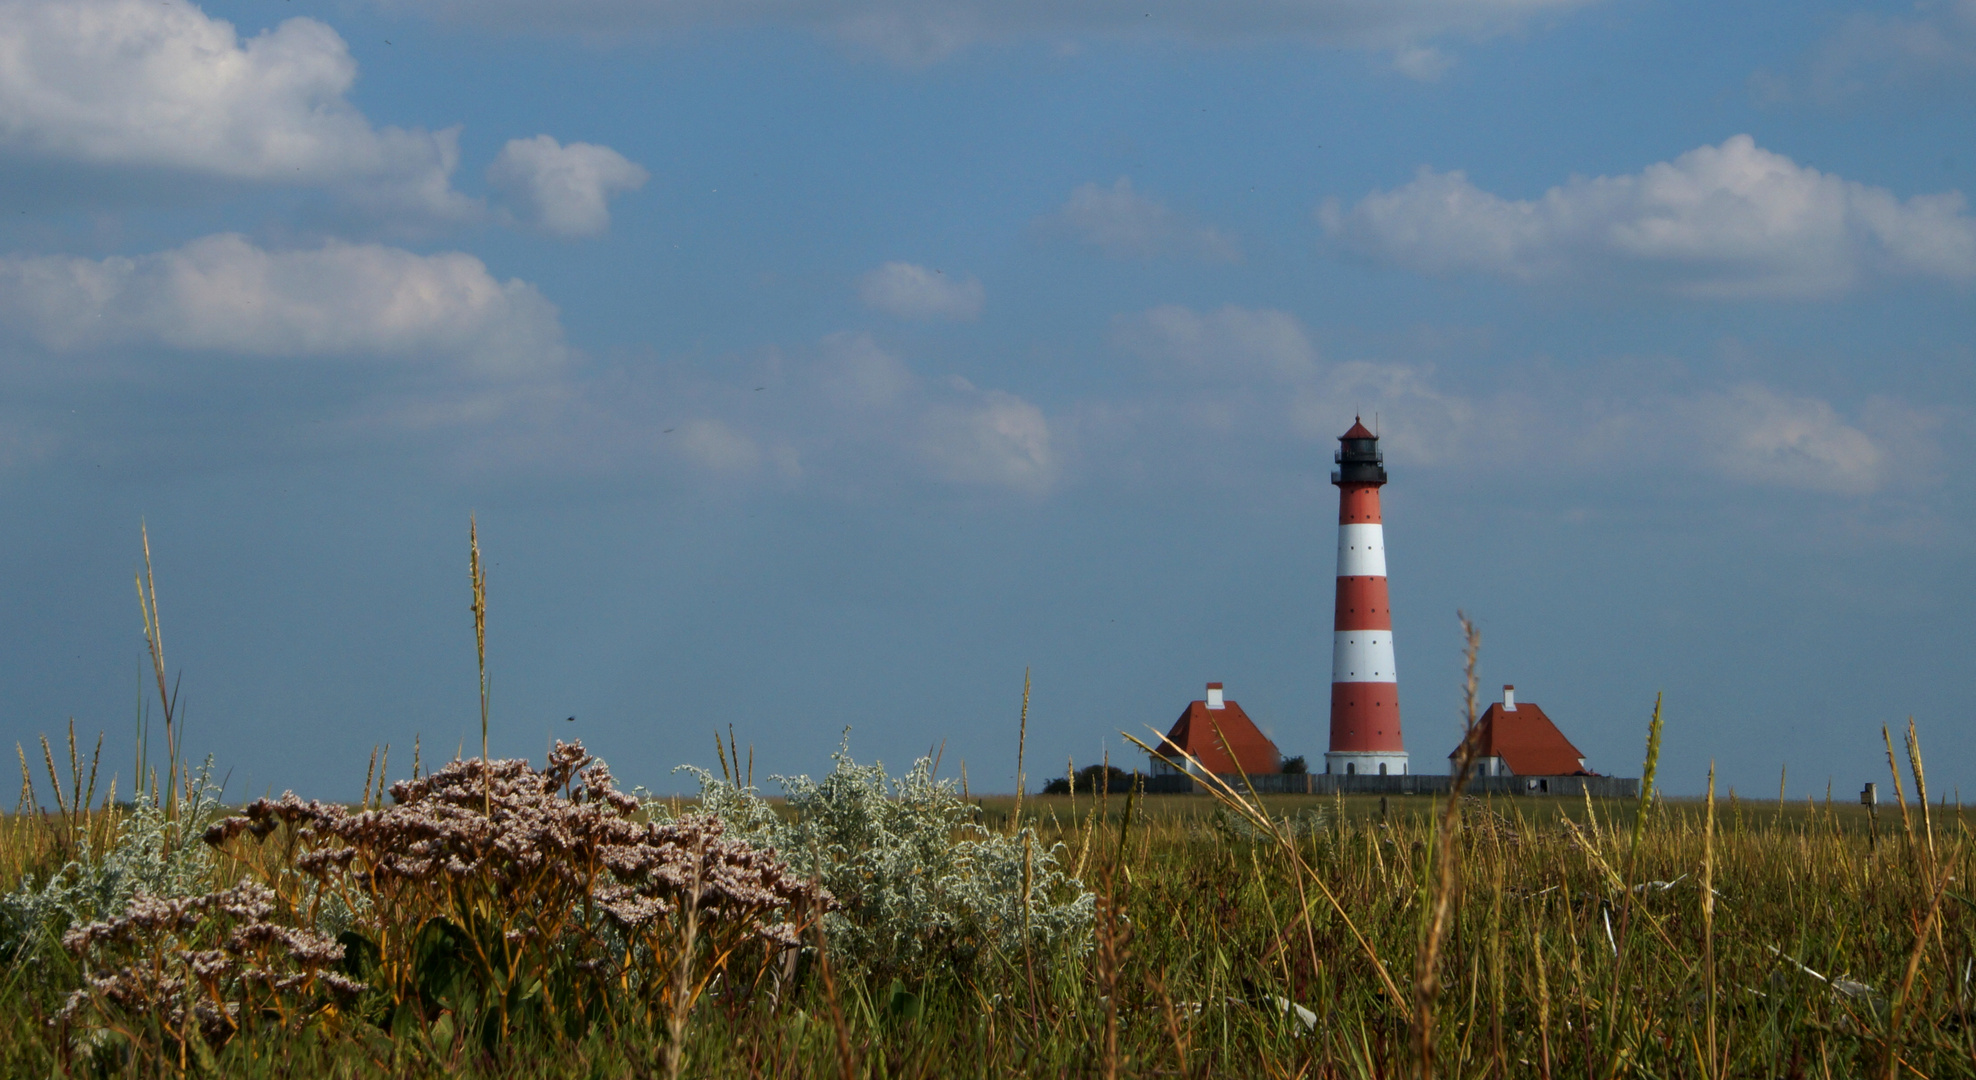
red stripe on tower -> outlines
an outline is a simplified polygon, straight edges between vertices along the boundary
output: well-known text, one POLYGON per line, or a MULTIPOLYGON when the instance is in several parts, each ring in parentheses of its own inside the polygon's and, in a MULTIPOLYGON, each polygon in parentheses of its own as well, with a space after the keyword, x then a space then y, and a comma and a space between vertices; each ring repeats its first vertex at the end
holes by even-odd
POLYGON ((1356 421, 1342 437, 1332 481, 1340 490, 1339 534, 1329 749, 1326 755, 1326 773, 1353 775, 1405 775, 1409 764, 1401 733, 1379 490, 1387 481, 1377 436, 1356 421))

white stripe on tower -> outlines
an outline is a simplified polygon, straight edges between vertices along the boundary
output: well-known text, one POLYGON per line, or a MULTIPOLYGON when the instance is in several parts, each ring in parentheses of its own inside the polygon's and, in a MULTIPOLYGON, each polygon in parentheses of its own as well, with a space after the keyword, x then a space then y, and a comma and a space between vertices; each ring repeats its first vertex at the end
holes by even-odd
POLYGON ((1357 577, 1372 577, 1383 578, 1387 577, 1383 536, 1383 525, 1379 523, 1365 524, 1341 524, 1338 549, 1337 574, 1338 578, 1357 577))
POLYGON ((1334 632, 1334 683, 1396 682, 1393 641, 1391 630, 1342 630, 1334 632))

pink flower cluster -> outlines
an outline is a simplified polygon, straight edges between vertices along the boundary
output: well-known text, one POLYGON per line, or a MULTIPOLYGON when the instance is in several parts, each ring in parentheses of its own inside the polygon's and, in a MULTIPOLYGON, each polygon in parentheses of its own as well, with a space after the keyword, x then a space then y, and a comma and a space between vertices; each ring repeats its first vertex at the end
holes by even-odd
POLYGON ((345 894, 362 927, 382 945, 388 971, 409 971, 401 959, 418 927, 435 916, 491 931, 504 945, 477 960, 503 985, 520 967, 568 961, 596 976, 661 987, 679 948, 681 907, 697 898, 696 933, 708 954, 724 958, 749 939, 771 952, 799 944, 801 927, 834 905, 825 891, 790 872, 775 853, 723 835, 719 819, 698 815, 662 822, 641 821, 638 800, 617 790, 607 767, 577 744, 558 743, 539 772, 525 760, 456 760, 427 776, 395 783, 390 806, 361 810, 285 796, 257 801, 207 830, 205 842, 221 848, 246 835, 262 841, 279 832, 294 845, 290 866, 318 882, 319 890, 345 894))
POLYGON ((275 910, 273 891, 250 882, 198 897, 169 899, 139 894, 120 918, 78 926, 63 937, 65 947, 84 960, 87 986, 72 993, 57 1018, 71 1020, 93 1006, 123 1021, 156 1022, 168 1037, 185 1038, 195 1032, 214 1044, 225 1040, 246 1020, 269 1014, 294 1019, 323 1003, 312 999, 317 988, 345 1000, 368 988, 333 969, 344 956, 344 945, 326 935, 268 921, 275 910))

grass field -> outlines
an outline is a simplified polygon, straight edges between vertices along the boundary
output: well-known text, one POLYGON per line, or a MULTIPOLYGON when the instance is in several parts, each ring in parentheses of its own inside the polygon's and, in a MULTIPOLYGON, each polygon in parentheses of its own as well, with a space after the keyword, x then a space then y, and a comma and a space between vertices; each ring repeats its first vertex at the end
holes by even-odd
MULTIPOLYGON (((482 753, 389 779, 374 755, 356 806, 286 796, 235 807, 181 758, 148 564, 137 580, 162 715, 162 749, 138 738, 139 789, 98 792, 101 741, 20 747, 21 808, 0 819, 0 1076, 330 1077, 1672 1077, 1976 1076, 1971 1004, 1976 938, 1969 832, 1960 807, 1930 797, 1912 723, 1903 763, 1886 739, 1893 803, 1872 819, 1857 805, 1741 799, 1665 800, 1653 796, 1661 713, 1648 725, 1641 800, 1251 797, 1226 788, 1195 796, 974 797, 923 760, 898 777, 839 753, 830 774, 758 792, 730 735, 696 800, 636 798, 579 746, 558 744, 541 764, 487 757, 484 581, 477 542, 470 543, 476 642, 481 654, 482 753)), ((1464 619, 1470 728, 1479 638, 1464 619)))
MULTIPOLYGON (((1002 888, 1026 923, 1039 853, 1055 851, 1057 899, 1089 893, 1088 918, 1062 935, 978 933, 962 951, 952 925, 905 926, 927 959, 904 966, 815 929, 748 982, 731 961, 696 994, 687 984, 713 968, 714 908, 616 973, 617 986, 654 988, 649 1010, 620 1008, 607 993, 555 1018, 399 978, 395 1011, 374 974, 368 999, 266 994, 204 1035, 98 1005, 62 1011, 84 979, 78 954, 15 925, 0 986, 0 1068, 6 1075, 527 1076, 1950 1076, 1976 1074, 1976 1034, 1969 1025, 1976 942, 1966 825, 1953 805, 1882 807, 1875 843, 1859 806, 1730 799, 1617 804, 1541 799, 1435 800, 1359 798, 1277 797, 1252 805, 1212 796, 1025 798, 984 798, 949 804, 1022 854, 1002 888)), ((130 810, 69 808, 0 820, 0 892, 14 892, 130 827, 130 810)), ((200 888, 297 879, 293 823, 259 841, 237 836, 215 849, 200 888)), ((220 814, 181 795, 180 812, 220 814)), ((910 906, 866 916, 898 920, 910 906)))

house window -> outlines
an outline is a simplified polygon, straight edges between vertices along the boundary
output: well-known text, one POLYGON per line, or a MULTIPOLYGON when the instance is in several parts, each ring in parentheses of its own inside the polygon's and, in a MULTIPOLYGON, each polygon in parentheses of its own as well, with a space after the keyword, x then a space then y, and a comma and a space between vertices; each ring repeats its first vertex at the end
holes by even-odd
POLYGON ((1346 775, 1355 775, 1356 770, 1355 763, 1347 763, 1346 770, 1346 775))
POLYGON ((1387 775, 1388 770, 1386 763, 1382 762, 1379 766, 1379 775, 1387 775))

